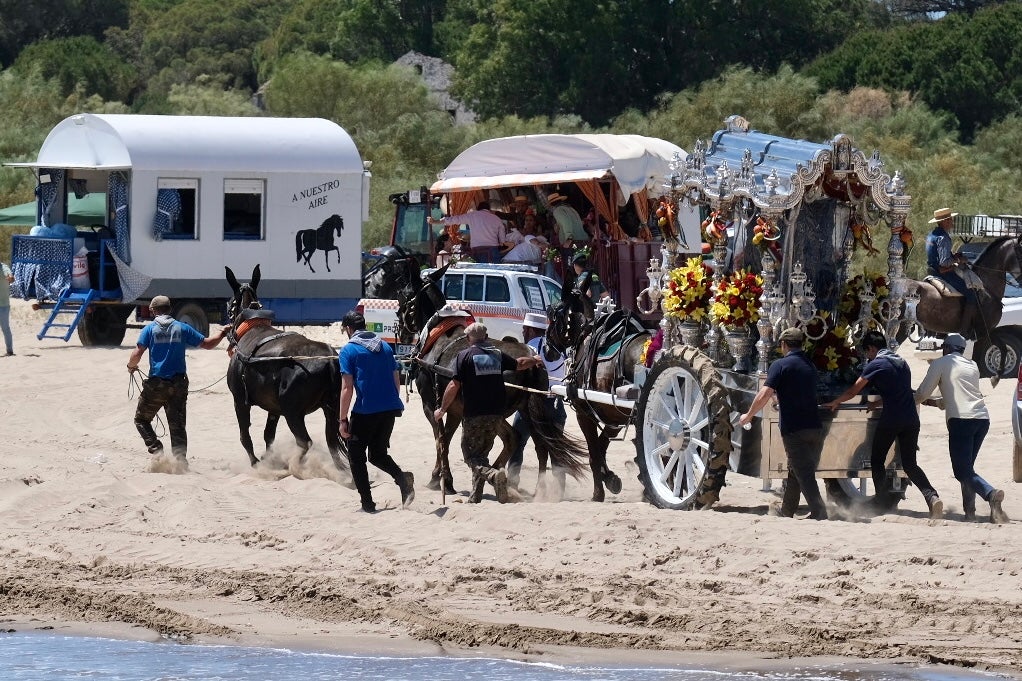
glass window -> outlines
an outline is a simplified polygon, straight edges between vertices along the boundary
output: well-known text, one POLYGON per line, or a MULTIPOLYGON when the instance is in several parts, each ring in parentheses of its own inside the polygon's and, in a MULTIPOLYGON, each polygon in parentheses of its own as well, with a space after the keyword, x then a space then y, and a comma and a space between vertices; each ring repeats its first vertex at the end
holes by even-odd
POLYGON ((198 217, 199 183, 198 179, 178 178, 159 178, 157 184, 157 207, 154 222, 154 233, 158 238, 169 239, 195 239, 199 238, 198 225, 198 217))
POLYGON ((544 310, 543 298, 539 282, 539 280, 533 277, 521 277, 519 280, 519 286, 523 294, 524 300, 530 309, 539 310, 544 310))
POLYGON ((265 181, 248 179, 227 179, 224 183, 224 240, 258 240, 263 238, 265 181))
POLYGON ((398 210, 397 228, 394 237, 394 243, 413 253, 430 254, 430 226, 427 220, 427 204, 398 204, 398 210))
POLYGON ((460 274, 446 274, 444 277, 444 293, 447 300, 463 300, 464 286, 464 276, 460 274))
POLYGON ((544 288, 546 292, 548 304, 551 305, 558 305, 561 301, 561 287, 554 283, 549 281, 543 280, 544 288))
POLYGON ((484 300, 484 275, 477 275, 469 274, 465 276, 464 301, 480 302, 484 300))
POLYGON ((507 280, 504 276, 486 276, 486 283, 485 302, 506 303, 511 302, 510 289, 507 280))

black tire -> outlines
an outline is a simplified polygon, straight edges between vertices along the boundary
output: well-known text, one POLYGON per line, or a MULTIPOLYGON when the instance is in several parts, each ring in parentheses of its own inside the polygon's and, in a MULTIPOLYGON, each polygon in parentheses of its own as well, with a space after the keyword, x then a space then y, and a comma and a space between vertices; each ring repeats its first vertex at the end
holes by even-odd
POLYGON ((1001 378, 1012 378, 1017 375, 1022 354, 1022 340, 1012 334, 1003 332, 993 332, 991 336, 991 341, 982 340, 977 342, 973 354, 973 358, 979 366, 981 376, 988 377, 999 374, 1001 378), (998 344, 1003 344, 1006 355, 1003 370, 1001 366, 1001 350, 998 344))
POLYGON ((859 479, 843 478, 829 478, 824 480, 824 484, 828 499, 837 506, 844 508, 852 508, 861 507, 867 504, 871 504, 874 511, 878 513, 893 512, 904 497, 902 492, 889 489, 888 494, 883 497, 883 504, 873 495, 865 495, 856 484, 859 479))
POLYGON ((732 428, 728 395, 711 360, 695 348, 679 345, 668 350, 654 366, 643 386, 637 407, 636 461, 647 501, 660 508, 681 510, 697 506, 707 506, 717 500, 731 450, 732 428), (674 470, 665 476, 665 468, 674 470))
POLYGON ((127 323, 127 318, 133 308, 125 305, 94 305, 82 318, 77 327, 77 333, 81 344, 85 347, 115 347, 120 345, 126 333, 127 323))
POLYGON ((174 318, 189 325, 198 331, 204 336, 209 336, 209 324, 208 317, 205 310, 197 303, 188 301, 175 305, 173 313, 174 318))

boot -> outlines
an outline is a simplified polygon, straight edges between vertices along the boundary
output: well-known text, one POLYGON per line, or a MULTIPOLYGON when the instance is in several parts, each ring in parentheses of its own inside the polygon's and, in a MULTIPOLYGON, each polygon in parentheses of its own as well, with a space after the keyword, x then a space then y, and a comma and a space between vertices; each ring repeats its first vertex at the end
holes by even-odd
POLYGON ((939 520, 943 518, 943 511, 944 509, 942 500, 938 496, 934 496, 932 499, 928 500, 929 514, 930 519, 939 520))
POLYGON ((403 507, 408 508, 414 499, 415 495, 414 484, 414 475, 410 472, 403 472, 396 481, 400 489, 403 507))
POLYGON ((494 470, 494 473, 490 476, 488 481, 493 485, 498 502, 502 504, 508 503, 510 499, 508 489, 508 483, 507 476, 504 470, 494 470))
POLYGON ((976 519, 976 495, 972 488, 964 483, 961 483, 962 496, 963 500, 963 510, 966 522, 974 522, 976 519))
POLYGON ((472 491, 469 496, 468 503, 472 503, 477 504, 481 502, 483 496, 484 488, 486 481, 486 477, 481 471, 479 467, 473 468, 472 487, 472 491))
POLYGON ((1002 508, 1002 503, 1005 497, 1004 490, 994 490, 990 497, 989 501, 991 512, 991 522, 997 524, 1003 524, 1011 522, 1009 518, 1002 508))

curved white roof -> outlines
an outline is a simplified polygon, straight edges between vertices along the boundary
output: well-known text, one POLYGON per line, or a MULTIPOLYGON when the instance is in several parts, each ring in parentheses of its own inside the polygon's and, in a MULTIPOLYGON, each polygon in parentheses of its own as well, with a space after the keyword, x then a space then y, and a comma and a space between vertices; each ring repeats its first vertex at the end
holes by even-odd
POLYGON ((37 167, 153 170, 164 171, 172 170, 242 172, 363 172, 362 160, 352 139, 343 128, 326 119, 294 118, 77 114, 66 119, 53 128, 42 145, 37 162, 28 165, 37 167))
POLYGON ((544 134, 499 138, 477 143, 457 156, 439 176, 439 180, 430 189, 435 192, 452 192, 511 186, 532 185, 601 178, 609 174, 620 184, 622 200, 645 187, 659 187, 669 171, 669 165, 676 152, 684 160, 688 155, 683 149, 665 140, 637 135, 587 134, 566 135, 544 134))

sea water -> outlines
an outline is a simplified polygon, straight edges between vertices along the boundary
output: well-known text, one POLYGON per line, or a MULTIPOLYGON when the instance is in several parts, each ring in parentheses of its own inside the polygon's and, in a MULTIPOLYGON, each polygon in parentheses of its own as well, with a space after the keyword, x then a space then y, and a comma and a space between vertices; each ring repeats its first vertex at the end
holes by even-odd
POLYGON ((34 633, 0 634, 0 680, 11 681, 276 681, 299 678, 303 681, 377 680, 384 681, 584 681, 976 681, 976 675, 925 667, 881 670, 864 665, 861 669, 796 668, 783 672, 730 672, 674 667, 579 666, 485 658, 366 656, 292 651, 280 649, 142 642, 34 633))

